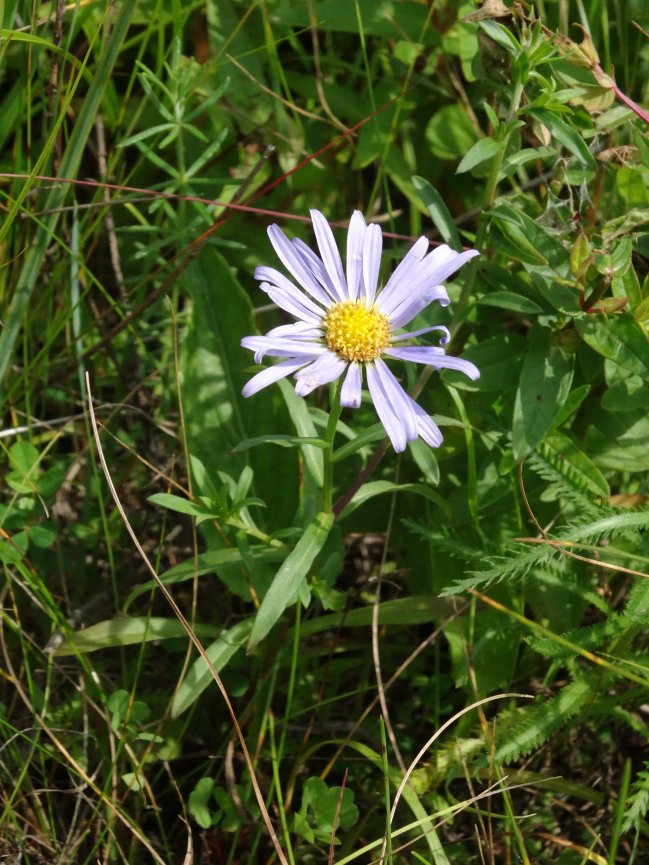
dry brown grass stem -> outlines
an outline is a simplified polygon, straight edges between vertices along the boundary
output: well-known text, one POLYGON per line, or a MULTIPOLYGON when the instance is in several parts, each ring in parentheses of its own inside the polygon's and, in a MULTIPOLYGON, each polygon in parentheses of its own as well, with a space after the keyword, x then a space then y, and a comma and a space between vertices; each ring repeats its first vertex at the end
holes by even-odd
POLYGON ((96 419, 93 406, 89 375, 86 370, 85 376, 88 408, 95 441, 102 470, 117 509, 136 549, 178 620, 207 666, 222 696, 239 740, 261 815, 278 857, 282 865, 290 865, 282 848, 272 823, 258 782, 256 778, 250 754, 235 712, 225 687, 206 651, 168 589, 161 580, 142 547, 122 505, 113 482, 102 448, 96 419))

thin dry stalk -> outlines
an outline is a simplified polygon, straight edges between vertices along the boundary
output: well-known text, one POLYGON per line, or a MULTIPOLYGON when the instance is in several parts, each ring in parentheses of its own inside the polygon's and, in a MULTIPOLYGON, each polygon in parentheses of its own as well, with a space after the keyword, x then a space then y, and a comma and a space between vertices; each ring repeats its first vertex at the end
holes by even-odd
POLYGON ((271 821, 254 769, 247 745, 231 702, 221 679, 200 641, 169 591, 160 578, 141 545, 131 525, 119 498, 104 456, 93 406, 89 375, 87 371, 85 375, 89 413, 95 441, 101 466, 115 504, 130 537, 141 558, 176 616, 208 668, 222 696, 234 727, 242 749, 252 785, 263 820, 281 864, 290 865, 282 848, 271 821))

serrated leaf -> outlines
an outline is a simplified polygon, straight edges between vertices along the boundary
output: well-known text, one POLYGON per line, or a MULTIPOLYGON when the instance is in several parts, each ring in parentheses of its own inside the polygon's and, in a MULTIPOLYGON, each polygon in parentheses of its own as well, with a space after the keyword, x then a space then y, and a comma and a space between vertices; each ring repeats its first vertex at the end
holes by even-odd
POLYGON ((606 498, 610 495, 610 489, 606 480, 600 471, 573 439, 559 432, 555 432, 545 437, 541 447, 541 453, 545 449, 554 452, 567 467, 567 475, 575 481, 580 487, 588 490, 594 495, 606 498))

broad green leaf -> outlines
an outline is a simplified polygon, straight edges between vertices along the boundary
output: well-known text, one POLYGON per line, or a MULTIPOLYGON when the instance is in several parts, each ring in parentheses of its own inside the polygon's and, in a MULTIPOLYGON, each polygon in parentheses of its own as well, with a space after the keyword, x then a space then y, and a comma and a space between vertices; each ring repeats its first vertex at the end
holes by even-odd
POLYGON ((257 613, 248 644, 250 649, 257 645, 270 631, 287 607, 295 603, 302 584, 304 583, 314 560, 324 545, 333 524, 333 514, 321 512, 316 517, 314 521, 309 524, 293 550, 282 564, 265 596, 257 613))
POLYGON ((633 373, 645 377, 649 376, 649 340, 638 322, 630 314, 623 313, 605 318, 597 315, 587 315, 576 320, 575 326, 582 339, 595 351, 633 373))
POLYGON ((446 501, 437 493, 425 484, 415 483, 398 484, 385 480, 366 482, 355 494, 349 503, 341 513, 339 518, 343 519, 364 503, 378 495, 396 492, 411 492, 422 496, 435 504, 446 514, 450 513, 446 501))
POLYGON ((522 227, 507 219, 502 219, 492 209, 491 214, 492 226, 497 229, 501 237, 498 244, 502 251, 511 255, 515 260, 534 265, 547 265, 547 260, 530 239, 522 227))
POLYGON ((423 177, 414 174, 412 181, 435 226, 447 244, 457 251, 461 251, 462 246, 459 234, 446 204, 436 189, 423 177))
POLYGON ((550 429, 555 418, 562 407, 569 393, 573 375, 575 358, 573 354, 569 354, 554 342, 554 332, 536 325, 531 332, 528 352, 524 361, 515 402, 513 422, 513 455, 518 460, 535 449, 550 429))
POLYGON ((477 140, 477 134, 468 113, 459 103, 445 106, 435 113, 426 127, 425 135, 434 155, 447 160, 461 159, 477 140))
MULTIPOLYGON (((432 24, 426 8, 414 0, 401 0, 395 8, 392 3, 386 4, 363 0, 357 4, 344 0, 320 0, 314 8, 318 29, 323 31, 342 32, 356 34, 362 32, 366 35, 379 37, 384 40, 408 40, 426 45, 439 44, 440 35, 432 24)), ((308 29, 314 26, 307 4, 297 3, 282 7, 281 18, 283 23, 308 29)))
POLYGON ((456 173, 459 174, 467 172, 487 161, 491 160, 498 153, 502 150, 504 143, 496 141, 494 139, 486 137, 479 140, 473 145, 465 155, 456 169, 456 173))
POLYGON ((315 437, 306 437, 283 435, 278 434, 276 435, 271 434, 243 440, 232 451, 232 453, 238 453, 253 447, 263 444, 274 444, 286 448, 298 446, 311 446, 323 449, 328 448, 328 442, 323 439, 315 437))
MULTIPOLYGON (((186 637, 186 631, 178 620, 159 617, 129 617, 123 616, 97 623, 73 634, 59 647, 53 652, 57 656, 68 656, 77 653, 87 653, 105 649, 160 640, 176 639, 186 637)), ((198 638, 213 637, 218 631, 217 625, 199 624, 193 628, 198 638)))
POLYGON ((444 371, 443 378, 458 389, 471 391, 500 392, 516 385, 519 379, 521 366, 528 344, 524 337, 516 333, 511 333, 486 339, 470 347, 462 354, 463 358, 474 363, 480 371, 480 378, 474 382, 466 376, 454 371, 444 371))
POLYGON ((428 482, 436 486, 439 484, 440 476, 439 464, 435 454, 435 450, 420 438, 408 444, 408 448, 419 468, 428 482))
POLYGON ((585 166, 589 168, 595 168, 595 161, 584 140, 579 133, 553 112, 547 109, 537 108, 528 109, 527 113, 545 126, 553 137, 568 150, 585 166))
POLYGON ((215 479, 219 470, 236 477, 247 463, 254 469, 255 494, 265 501, 272 500, 275 511, 282 520, 290 521, 295 511, 297 482, 295 461, 290 453, 270 448, 257 448, 249 452, 232 455, 240 441, 257 433, 276 432, 286 428, 286 419, 276 392, 269 388, 248 399, 242 398, 241 391, 249 376, 250 355, 240 345, 241 337, 255 332, 252 304, 224 258, 212 247, 206 245, 185 271, 181 282, 192 300, 187 329, 181 344, 180 359, 182 393, 189 452, 199 459, 209 477, 215 479))
POLYGON ((543 312, 543 309, 534 302, 528 298, 512 292, 504 291, 496 291, 482 297, 478 300, 478 304, 485 306, 491 306, 514 311, 526 314, 538 314, 543 312))
MULTIPOLYGON (((177 690, 172 701, 171 712, 173 718, 177 717, 192 705, 209 685, 214 681, 213 676, 205 661, 201 655, 192 665, 177 690)), ((206 647, 206 654, 218 674, 223 669, 234 655, 243 645, 249 637, 253 623, 253 618, 251 617, 239 622, 231 628, 223 631, 215 642, 206 647)))
POLYGON ((14 469, 6 474, 5 479, 8 486, 15 491, 22 494, 29 494, 38 491, 38 486, 40 453, 36 447, 28 442, 16 442, 9 450, 9 461, 14 469))
POLYGON ((645 409, 639 411, 610 413, 602 409, 598 411, 584 438, 584 446, 592 460, 601 468, 619 472, 627 471, 631 473, 648 472, 649 468, 649 418, 645 409))

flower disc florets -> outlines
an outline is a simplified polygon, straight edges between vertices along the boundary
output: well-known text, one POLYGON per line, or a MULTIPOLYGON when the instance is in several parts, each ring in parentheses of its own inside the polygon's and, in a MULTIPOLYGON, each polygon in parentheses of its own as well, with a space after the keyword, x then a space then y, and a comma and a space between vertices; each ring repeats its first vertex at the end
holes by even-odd
POLYGON ((359 361, 368 362, 375 360, 390 343, 390 327, 388 318, 374 307, 370 307, 358 301, 347 300, 336 304, 329 309, 322 322, 326 344, 342 359, 349 362, 359 361))
POLYGON ((397 452, 419 437, 435 448, 441 444, 442 434, 432 418, 412 399, 389 368, 385 360, 403 360, 442 369, 459 370, 475 380, 480 373, 472 362, 445 353, 443 347, 451 336, 444 325, 429 325, 407 333, 402 331, 434 301, 445 307, 451 302, 443 282, 478 252, 470 249, 459 253, 442 244, 430 252, 426 236, 418 239, 381 287, 380 272, 383 236, 379 225, 366 223, 359 210, 353 213, 348 229, 345 267, 330 227, 322 213, 312 209, 311 214, 319 255, 298 238, 290 240, 276 224, 267 229, 272 245, 292 279, 272 267, 261 265, 254 271, 262 289, 276 305, 294 318, 294 323, 282 323, 264 335, 246 336, 240 344, 253 352, 257 364, 266 356, 279 358, 279 362, 256 373, 243 388, 245 398, 290 375, 296 377, 295 392, 304 398, 316 388, 341 379, 339 398, 342 407, 359 408, 364 380, 380 420, 397 452), (435 332, 441 334, 440 345, 420 344, 420 337, 435 332))

